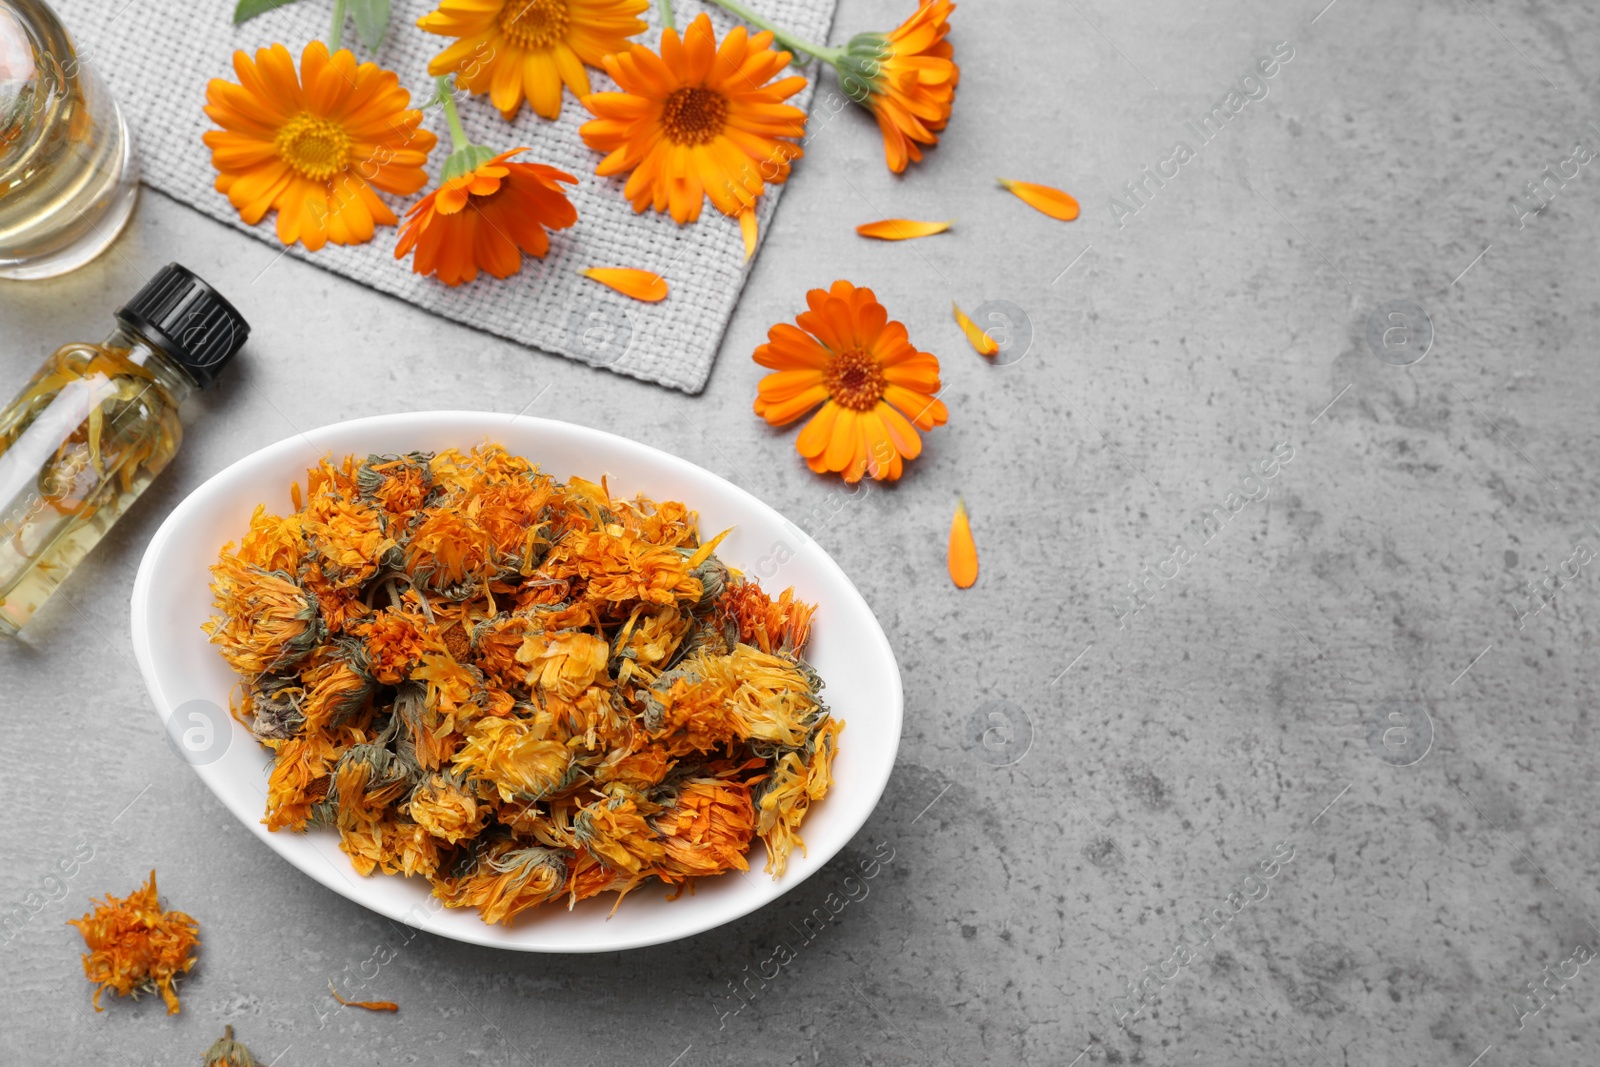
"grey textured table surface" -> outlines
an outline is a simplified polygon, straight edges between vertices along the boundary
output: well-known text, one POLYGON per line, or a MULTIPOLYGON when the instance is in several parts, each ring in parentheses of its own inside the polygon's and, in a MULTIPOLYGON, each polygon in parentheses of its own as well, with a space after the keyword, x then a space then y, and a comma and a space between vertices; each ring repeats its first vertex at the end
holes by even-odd
MULTIPOLYGON (((1574 144, 1599 148, 1600 17, 1591 5, 1497 0, 1067 3, 962 4, 954 38, 965 74, 947 142, 902 181, 889 176, 865 115, 838 117, 798 169, 705 394, 692 399, 481 337, 287 258, 150 193, 113 253, 61 281, 0 287, 0 373, 15 383, 58 341, 100 335, 110 310, 152 266, 179 258, 240 302, 257 331, 227 382, 195 403, 187 448, 20 642, 0 649, 1 902, 27 914, 0 951, 0 1063, 192 1064, 226 1023, 278 1064, 777 1065, 824 1063, 1577 1064, 1600 1061, 1600 981, 1583 961, 1600 940, 1591 714, 1600 596, 1580 542, 1599 549, 1594 389, 1600 168, 1573 160, 1574 144), (685 943, 609 957, 498 954, 403 931, 300 876, 252 838, 169 751, 130 661, 127 602, 138 555, 166 512, 212 471, 299 428, 377 412, 452 406, 513 412, 527 410, 616 431, 687 457, 747 487, 814 532, 877 610, 904 666, 908 714, 898 768, 880 808, 837 864, 768 909, 685 943), (751 415, 752 348, 816 286, 842 276, 870 286, 944 362, 951 416, 901 483, 845 496, 751 415), (202 918, 206 946, 174 1018, 149 1001, 92 1013, 72 928, 91 895, 132 888, 153 865, 170 900, 202 918), (746 1001, 730 992, 880 842, 894 859, 847 910, 746 1001), (1010 366, 983 364, 949 323, 950 299, 1024 308, 1032 346, 1010 366), (957 493, 966 497, 984 558, 978 587, 958 593, 943 574, 943 537, 957 493), (1062 184, 1085 203, 1079 223, 1049 223, 992 186, 995 173, 1062 184), (1207 144, 1189 131, 1280 41, 1294 54, 1207 144), (899 246, 861 242, 852 225, 884 215, 961 218, 953 234, 899 246), (398 1017, 327 1012, 326 979, 377 970, 366 990, 404 1005, 398 1017), (63 887, 49 874, 76 850, 93 850, 63 887), (1539 613, 1528 584, 1568 573, 1539 613), (1540 179, 1550 206, 1535 214, 1525 186, 1540 179), (1271 479, 1247 475, 1290 449, 1271 479)), ((844 0, 837 32, 893 23, 907 4, 844 0)))

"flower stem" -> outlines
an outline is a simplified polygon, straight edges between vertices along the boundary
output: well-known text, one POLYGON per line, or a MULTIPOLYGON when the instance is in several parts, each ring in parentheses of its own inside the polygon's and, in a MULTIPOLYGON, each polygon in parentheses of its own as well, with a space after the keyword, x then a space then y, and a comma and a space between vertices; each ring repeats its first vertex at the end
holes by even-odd
POLYGON ((675 29, 675 15, 671 0, 658 0, 658 10, 661 23, 663 29, 675 29))
POLYGON ((328 45, 330 53, 338 51, 341 46, 342 35, 346 18, 347 0, 334 0, 332 16, 332 23, 328 41, 328 45))
POLYGON ((776 26, 767 20, 755 14, 737 0, 711 0, 716 4, 753 26, 772 33, 775 40, 789 50, 802 52, 830 64, 838 61, 843 56, 844 51, 814 44, 776 26))
MULTIPOLYGON (((452 140, 452 154, 472 145, 460 121, 453 96, 453 82, 449 76, 437 76, 436 83, 439 99, 448 123, 452 140)), ((336 0, 337 4, 344 0, 336 0)))

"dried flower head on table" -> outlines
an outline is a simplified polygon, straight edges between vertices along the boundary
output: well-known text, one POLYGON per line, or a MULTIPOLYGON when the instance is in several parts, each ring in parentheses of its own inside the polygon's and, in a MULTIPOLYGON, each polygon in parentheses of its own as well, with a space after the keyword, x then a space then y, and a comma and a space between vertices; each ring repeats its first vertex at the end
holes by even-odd
POLYGON ((358 871, 425 876, 447 907, 477 907, 485 921, 501 922, 544 902, 628 891, 652 878, 680 887, 692 879, 748 868, 745 855, 757 837, 766 844, 768 871, 782 875, 808 806, 827 793, 839 730, 818 696, 822 682, 801 657, 813 611, 787 591, 775 599, 722 563, 699 537, 695 516, 682 503, 614 500, 603 483, 557 481, 497 445, 473 450, 322 462, 292 494, 297 511, 281 518, 258 508, 239 546, 228 545, 213 570, 217 617, 207 631, 244 682, 237 712, 274 755, 265 822, 272 830, 330 826, 358 871))
POLYGON ((101 1011, 100 995, 107 990, 137 999, 141 993, 159 993, 172 1015, 181 1009, 174 984, 195 965, 194 949, 199 946, 198 923, 184 912, 161 910, 154 870, 146 884, 122 899, 108 894, 86 916, 68 923, 79 930, 90 952, 82 957, 86 977, 98 986, 92 998, 96 1011, 101 1011))

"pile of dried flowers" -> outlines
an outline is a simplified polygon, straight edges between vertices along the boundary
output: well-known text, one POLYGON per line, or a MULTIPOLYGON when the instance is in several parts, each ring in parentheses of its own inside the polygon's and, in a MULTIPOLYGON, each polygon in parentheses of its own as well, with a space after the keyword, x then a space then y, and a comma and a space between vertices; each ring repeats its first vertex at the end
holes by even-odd
POLYGON ((801 657, 813 611, 787 591, 774 599, 720 561, 683 503, 614 500, 603 483, 557 480, 492 444, 472 451, 324 460, 293 493, 296 512, 280 517, 258 507, 240 544, 227 546, 213 570, 217 617, 207 631, 244 682, 236 713, 274 754, 264 823, 273 830, 331 826, 358 871, 425 876, 446 906, 478 908, 484 921, 501 922, 544 902, 628 891, 652 878, 680 888, 692 879, 748 868, 745 855, 757 837, 766 844, 768 871, 781 876, 808 806, 826 793, 841 724, 820 701, 821 680, 801 657))

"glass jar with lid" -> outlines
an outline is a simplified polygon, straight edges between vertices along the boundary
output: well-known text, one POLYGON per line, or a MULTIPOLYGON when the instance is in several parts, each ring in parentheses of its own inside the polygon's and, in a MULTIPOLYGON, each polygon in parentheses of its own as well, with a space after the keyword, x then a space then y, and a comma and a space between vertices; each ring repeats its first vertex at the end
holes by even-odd
POLYGON ((104 251, 121 231, 132 211, 137 193, 138 169, 132 138, 117 104, 55 14, 42 0, 0 0, 0 278, 27 279, 50 277, 77 268, 104 251))

